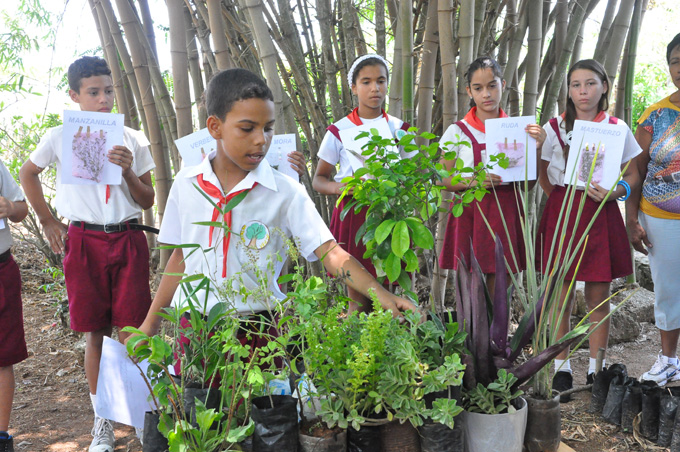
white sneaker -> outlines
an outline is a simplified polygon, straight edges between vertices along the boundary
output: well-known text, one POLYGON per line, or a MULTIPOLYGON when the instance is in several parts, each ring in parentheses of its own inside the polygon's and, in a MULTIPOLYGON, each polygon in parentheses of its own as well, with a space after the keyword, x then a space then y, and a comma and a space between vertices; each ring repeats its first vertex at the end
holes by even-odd
POLYGON ((680 380, 680 370, 677 365, 672 364, 668 362, 668 357, 663 356, 659 351, 656 361, 650 370, 642 375, 640 378, 641 381, 655 381, 659 386, 663 386, 670 382, 680 380))
POLYGON ((115 438, 113 428, 111 422, 107 419, 96 416, 92 433, 93 439, 89 448, 89 452, 114 452, 114 448, 115 438))

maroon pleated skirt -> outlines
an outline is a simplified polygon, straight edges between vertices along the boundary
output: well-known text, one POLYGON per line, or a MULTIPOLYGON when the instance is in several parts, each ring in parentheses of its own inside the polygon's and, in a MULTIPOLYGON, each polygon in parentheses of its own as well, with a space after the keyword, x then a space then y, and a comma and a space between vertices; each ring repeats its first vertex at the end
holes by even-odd
MULTIPOLYGON (((631 254, 627 234, 618 203, 609 200, 597 216, 588 234, 585 250, 579 265, 579 258, 584 245, 579 248, 576 258, 569 269, 566 278, 570 280, 593 282, 610 282, 615 278, 627 276, 633 272, 631 254), (579 271, 575 274, 577 265, 579 271)), ((566 187, 556 186, 548 198, 538 230, 536 256, 543 273, 550 270, 547 265, 551 260, 551 249, 553 238, 557 232, 564 241, 565 248, 573 236, 572 250, 583 236, 586 228, 597 211, 599 204, 588 197, 583 190, 576 190, 566 228, 561 227, 565 220, 566 212, 560 220, 560 212, 567 193, 566 187), (578 225, 574 226, 580 201, 583 196, 587 196, 578 225)), ((556 258, 558 242, 554 246, 552 261, 556 258)), ((566 251, 562 251, 560 261, 564 261, 566 251)))
POLYGON ((523 214, 519 198, 520 194, 513 185, 496 187, 495 192, 487 193, 481 201, 476 201, 465 207, 461 216, 456 218, 449 213, 443 247, 439 260, 440 268, 457 269, 459 264, 459 258, 463 260, 469 269, 471 261, 471 246, 484 274, 496 274, 495 257, 495 236, 499 236, 503 245, 505 259, 510 266, 512 272, 516 273, 526 268, 525 246, 521 224, 521 218, 523 214), (487 222, 491 228, 490 232, 487 222))

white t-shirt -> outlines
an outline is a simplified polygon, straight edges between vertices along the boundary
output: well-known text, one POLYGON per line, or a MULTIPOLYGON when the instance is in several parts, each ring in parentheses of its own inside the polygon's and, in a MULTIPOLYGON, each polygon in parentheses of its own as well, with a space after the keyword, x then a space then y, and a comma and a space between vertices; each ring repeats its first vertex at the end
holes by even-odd
MULTIPOLYGON (((85 185, 61 184, 61 174, 62 138, 63 126, 57 126, 47 131, 34 151, 30 154, 30 160, 38 167, 45 168, 55 162, 57 173, 55 206, 60 215, 71 221, 80 221, 99 225, 120 223, 132 219, 140 219, 142 210, 141 206, 135 202, 130 193, 127 183, 123 179, 121 185, 110 185, 110 199, 106 204, 106 185, 85 185)), ((127 147, 133 154, 132 170, 136 175, 140 176, 155 168, 154 163, 148 148, 149 142, 145 135, 141 132, 125 127, 123 145, 127 147)))
MULTIPOLYGON (((194 224, 201 221, 211 221, 214 207, 196 187, 198 174, 202 174, 204 182, 210 182, 222 191, 221 185, 210 163, 217 153, 213 152, 197 166, 183 169, 177 174, 169 196, 158 240, 162 243, 173 245, 188 244, 198 244, 207 251, 183 249, 186 275, 203 274, 212 281, 209 292, 202 290, 197 294, 201 303, 206 303, 205 313, 219 302, 227 302, 240 313, 249 314, 267 310, 269 304, 285 297, 278 287, 277 280, 287 258, 287 241, 294 240, 302 256, 309 261, 318 260, 314 252, 322 244, 334 239, 302 185, 273 169, 265 160, 229 193, 233 193, 256 185, 232 211, 232 232, 227 255, 227 278, 222 278, 224 231, 215 227, 211 248, 209 244, 209 226, 194 224), (245 298, 238 292, 241 287, 253 292, 261 288, 257 281, 267 281, 266 288, 273 297, 265 296, 245 298), (231 287, 224 283, 231 279, 231 287)), ((183 299, 181 286, 173 296, 173 305, 180 306, 183 299)), ((221 215, 216 221, 222 221, 221 215)))
MULTIPOLYGON (((319 147, 318 153, 318 157, 323 160, 334 166, 339 165, 334 180, 339 182, 346 177, 351 176, 354 172, 349 161, 348 154, 340 140, 331 132, 327 131, 319 147)), ((387 114, 387 122, 393 134, 405 124, 402 120, 387 114)), ((356 126, 347 116, 333 124, 340 130, 349 129, 356 126)), ((368 124, 380 120, 385 120, 384 116, 381 115, 376 118, 370 119, 360 118, 363 124, 368 124)))
MULTIPOLYGON (((23 201, 25 200, 23 193, 3 163, 0 160, 0 196, 3 197, 12 202, 23 201)), ((8 221, 8 218, 3 218, 4 228, 0 229, 0 254, 6 252, 11 246, 13 242, 8 221)))
MULTIPOLYGON (((547 170, 549 182, 553 185, 564 186, 564 179, 566 164, 564 153, 562 147, 550 122, 543 125, 547 135, 541 150, 541 159, 550 162, 547 170)), ((617 123, 625 126, 627 132, 621 164, 624 164, 642 152, 632 132, 625 123, 619 119, 617 123)), ((563 142, 567 145, 567 133, 562 125, 563 119, 560 115, 557 120, 560 136, 563 142)), ((604 117, 600 122, 608 124, 610 116, 606 113, 604 117)))
MULTIPOLYGON (((458 125, 454 123, 449 126, 441 137, 439 143, 441 148, 445 149, 449 152, 453 151, 456 152, 458 158, 462 159, 465 167, 474 168, 474 155, 470 140, 462 131, 458 125), (468 142, 471 146, 459 144, 461 142, 468 142)), ((461 121, 465 124, 475 139, 481 144, 485 144, 485 133, 478 130, 469 124, 466 120, 461 121)), ((485 150, 481 151, 482 162, 485 163, 487 159, 485 150)))

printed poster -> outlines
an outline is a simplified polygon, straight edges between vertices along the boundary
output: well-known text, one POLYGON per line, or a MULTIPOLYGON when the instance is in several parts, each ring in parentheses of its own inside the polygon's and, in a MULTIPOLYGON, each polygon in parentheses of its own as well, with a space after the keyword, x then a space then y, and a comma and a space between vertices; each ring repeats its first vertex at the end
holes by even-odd
MULTIPOLYGON (((349 161, 352 168, 355 171, 363 167, 368 156, 362 156, 362 147, 370 141, 371 129, 377 129, 379 135, 383 138, 393 138, 394 134, 391 130, 387 121, 380 120, 347 129, 341 130, 339 132, 343 146, 348 151, 349 161), (358 139, 355 138, 363 132, 368 132, 369 136, 358 139)), ((396 145, 391 152, 397 152, 396 145)))
POLYGON ((580 188, 584 188, 593 167, 592 181, 598 184, 607 190, 615 186, 619 179, 621 171, 621 163, 627 132, 626 125, 620 124, 598 123, 590 121, 575 120, 566 167, 564 184, 575 185, 580 188))
POLYGON ((175 140, 175 143, 182 158, 183 167, 197 166, 207 156, 216 149, 216 140, 210 134, 206 127, 200 130, 175 140))
POLYGON ((287 156, 290 153, 296 151, 296 138, 295 134, 280 134, 278 135, 274 135, 267 153, 266 158, 271 167, 292 178, 296 181, 299 181, 299 174, 292 168, 287 156))
POLYGON ((124 115, 120 114, 95 112, 64 110, 63 128, 61 182, 65 184, 84 185, 120 185, 122 177, 122 167, 108 161, 108 151, 112 149, 114 145, 120 145, 124 143, 123 139, 124 115))
POLYGON ((496 165, 491 172, 501 177, 503 182, 518 182, 528 180, 533 180, 537 179, 536 168, 537 163, 536 140, 525 131, 527 125, 536 123, 536 116, 523 116, 492 119, 487 119, 485 123, 486 135, 486 151, 488 156, 493 155, 505 154, 509 161, 508 167, 504 169, 496 165))

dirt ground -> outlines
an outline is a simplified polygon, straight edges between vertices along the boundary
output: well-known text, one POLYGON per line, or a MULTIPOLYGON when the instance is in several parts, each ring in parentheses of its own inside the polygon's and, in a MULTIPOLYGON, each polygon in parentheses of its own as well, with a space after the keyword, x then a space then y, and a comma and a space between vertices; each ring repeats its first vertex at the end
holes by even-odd
MULTIPOLYGON (((93 417, 83 366, 83 353, 78 348, 79 337, 61 325, 57 317, 54 296, 41 290, 40 286, 52 282, 50 276, 41 271, 45 266, 42 256, 27 244, 17 243, 13 249, 22 274, 25 329, 30 358, 14 367, 17 386, 10 428, 15 437, 15 450, 23 452, 56 452, 87 451, 90 442, 93 417)), ((633 451, 653 450, 646 449, 630 434, 622 433, 620 429, 587 412, 590 399, 590 392, 575 393, 570 403, 562 405, 562 436, 567 445, 580 452, 633 451)), ((660 348, 658 334, 653 325, 646 324, 638 341, 609 347, 608 363, 623 362, 628 366, 629 375, 636 377, 648 370, 660 348)), ((137 452, 143 450, 132 427, 116 424, 115 428, 116 438, 116 452, 128 451, 137 452)), ((587 350, 576 351, 573 362, 575 385, 584 384, 588 361, 587 350)))

